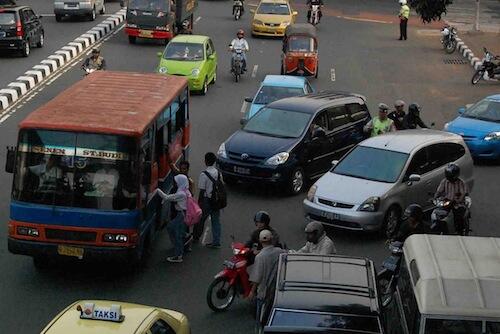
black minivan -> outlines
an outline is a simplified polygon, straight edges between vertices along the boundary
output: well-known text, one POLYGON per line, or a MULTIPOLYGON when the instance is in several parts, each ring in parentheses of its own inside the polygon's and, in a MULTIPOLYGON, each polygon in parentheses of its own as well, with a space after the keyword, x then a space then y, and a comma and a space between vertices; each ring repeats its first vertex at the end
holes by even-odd
POLYGON ((0 50, 13 50, 20 51, 23 56, 25 57, 29 56, 32 47, 43 47, 44 43, 44 30, 39 16, 37 16, 29 6, 0 6, 0 50))
POLYGON ((300 193, 304 188, 307 179, 314 179, 325 173, 331 166, 331 162, 340 158, 351 148, 364 139, 363 127, 371 118, 363 96, 347 92, 326 91, 318 93, 282 99, 269 104, 252 117, 243 127, 221 144, 218 153, 218 165, 226 182, 230 184, 239 181, 260 181, 281 185, 291 194, 300 193))

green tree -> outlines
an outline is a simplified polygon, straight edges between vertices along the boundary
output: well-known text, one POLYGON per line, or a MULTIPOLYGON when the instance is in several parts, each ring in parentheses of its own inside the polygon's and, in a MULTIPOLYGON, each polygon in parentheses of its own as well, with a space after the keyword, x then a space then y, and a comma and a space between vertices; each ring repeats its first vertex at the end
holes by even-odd
POLYGON ((441 16, 446 13, 448 5, 452 4, 453 0, 409 0, 409 4, 417 13, 421 18, 423 22, 428 23, 432 21, 441 20, 441 16))

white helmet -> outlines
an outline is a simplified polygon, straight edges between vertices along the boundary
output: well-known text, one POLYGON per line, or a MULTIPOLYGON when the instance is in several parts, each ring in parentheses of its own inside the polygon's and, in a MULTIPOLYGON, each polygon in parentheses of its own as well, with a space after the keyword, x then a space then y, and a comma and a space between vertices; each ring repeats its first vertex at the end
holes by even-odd
POLYGON ((407 4, 407 0, 399 0, 399 4, 402 5, 406 5, 407 4))

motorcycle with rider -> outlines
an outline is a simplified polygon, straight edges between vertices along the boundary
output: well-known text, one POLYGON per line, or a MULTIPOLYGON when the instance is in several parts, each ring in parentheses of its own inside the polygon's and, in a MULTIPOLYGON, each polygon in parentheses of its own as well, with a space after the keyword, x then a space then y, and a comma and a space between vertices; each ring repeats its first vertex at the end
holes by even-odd
POLYGON ((237 83, 239 81, 242 74, 247 71, 247 59, 246 54, 249 50, 249 45, 244 36, 245 34, 243 29, 239 29, 237 33, 237 38, 233 39, 229 46, 229 51, 232 52, 231 63, 231 71, 237 83))
POLYGON ((94 48, 91 53, 90 57, 86 58, 84 62, 81 67, 84 72, 85 72, 85 76, 95 71, 104 70, 106 69, 106 62, 104 58, 100 55, 100 53, 99 49, 94 48))
POLYGON ((307 22, 315 26, 316 25, 320 22, 322 16, 322 12, 321 10, 323 6, 324 5, 323 0, 307 0, 308 11, 307 16, 307 22))

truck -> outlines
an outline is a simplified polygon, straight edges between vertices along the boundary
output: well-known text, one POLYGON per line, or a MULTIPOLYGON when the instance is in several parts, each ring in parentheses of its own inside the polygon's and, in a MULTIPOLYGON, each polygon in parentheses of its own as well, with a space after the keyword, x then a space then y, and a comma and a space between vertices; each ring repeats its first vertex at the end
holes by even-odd
POLYGON ((136 44, 137 38, 154 39, 159 39, 167 42, 179 33, 192 32, 194 12, 198 5, 197 0, 153 0, 149 1, 139 0, 128 0, 127 5, 125 32, 128 36, 129 43, 136 44))

